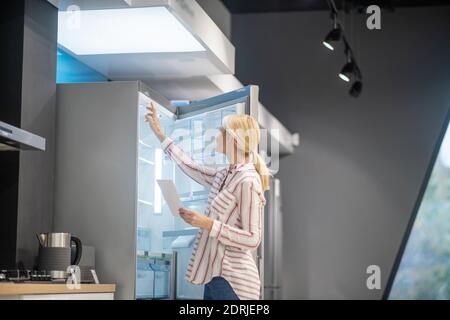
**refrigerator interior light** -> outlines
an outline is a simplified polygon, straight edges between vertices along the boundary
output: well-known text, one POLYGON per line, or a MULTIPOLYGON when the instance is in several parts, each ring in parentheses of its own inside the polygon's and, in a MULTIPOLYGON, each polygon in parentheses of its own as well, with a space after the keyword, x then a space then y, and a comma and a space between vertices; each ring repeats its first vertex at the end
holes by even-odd
POLYGON ((202 45, 183 25, 166 7, 143 7, 139 8, 107 9, 97 10, 63 11, 58 12, 58 44, 78 55, 122 54, 137 53, 164 53, 187 52, 196 52, 207 51, 202 45))

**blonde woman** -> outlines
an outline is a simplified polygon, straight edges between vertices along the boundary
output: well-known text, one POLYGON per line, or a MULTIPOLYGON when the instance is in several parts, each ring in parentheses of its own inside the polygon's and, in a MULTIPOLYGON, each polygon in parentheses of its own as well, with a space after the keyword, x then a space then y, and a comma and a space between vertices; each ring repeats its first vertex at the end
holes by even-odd
POLYGON ((261 241, 263 212, 265 203, 264 191, 268 189, 269 179, 269 171, 257 151, 260 138, 260 130, 257 121, 248 115, 232 115, 225 117, 216 140, 216 151, 226 155, 230 165, 222 169, 216 169, 197 164, 169 138, 165 136, 161 128, 156 108, 151 104, 146 114, 145 119, 161 142, 163 150, 189 177, 210 189, 207 208, 204 215, 184 208, 180 209, 180 216, 189 224, 200 229, 197 235, 185 279, 194 284, 204 284, 204 300, 259 300, 261 283, 257 267, 251 252, 256 250, 261 241))

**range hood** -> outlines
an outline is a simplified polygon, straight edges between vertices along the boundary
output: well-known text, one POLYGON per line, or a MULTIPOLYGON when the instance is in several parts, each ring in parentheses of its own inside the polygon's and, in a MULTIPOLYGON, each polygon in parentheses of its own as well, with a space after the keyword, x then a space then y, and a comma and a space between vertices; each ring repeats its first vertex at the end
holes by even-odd
POLYGON ((229 40, 195 0, 88 0, 68 0, 52 1, 48 0, 59 8, 58 19, 58 47, 70 55, 112 80, 126 80, 175 79, 224 74, 235 74, 235 49, 229 40))
POLYGON ((0 151, 7 151, 30 150, 36 150, 45 151, 45 146, 46 142, 44 138, 41 137, 21 129, 0 121, 0 151))

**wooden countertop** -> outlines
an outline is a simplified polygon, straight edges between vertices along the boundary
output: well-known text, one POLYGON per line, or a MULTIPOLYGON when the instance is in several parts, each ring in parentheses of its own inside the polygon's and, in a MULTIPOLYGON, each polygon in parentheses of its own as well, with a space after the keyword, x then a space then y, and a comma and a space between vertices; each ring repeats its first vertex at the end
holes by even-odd
POLYGON ((0 296, 21 295, 53 294, 66 294, 89 293, 114 293, 116 288, 116 284, 81 284, 79 289, 69 289, 66 284, 48 283, 19 283, 5 282, 0 284, 0 296))

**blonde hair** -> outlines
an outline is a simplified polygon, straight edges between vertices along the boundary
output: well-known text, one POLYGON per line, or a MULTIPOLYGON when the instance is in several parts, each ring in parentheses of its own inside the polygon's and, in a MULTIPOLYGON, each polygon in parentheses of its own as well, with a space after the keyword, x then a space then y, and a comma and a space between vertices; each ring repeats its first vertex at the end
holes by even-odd
POLYGON ((228 115, 223 120, 223 127, 228 134, 233 138, 237 148, 244 152, 246 156, 252 155, 255 167, 260 177, 262 187, 263 191, 269 190, 269 180, 270 172, 263 159, 258 152, 258 146, 260 142, 260 130, 258 122, 252 117, 248 115, 228 115))

